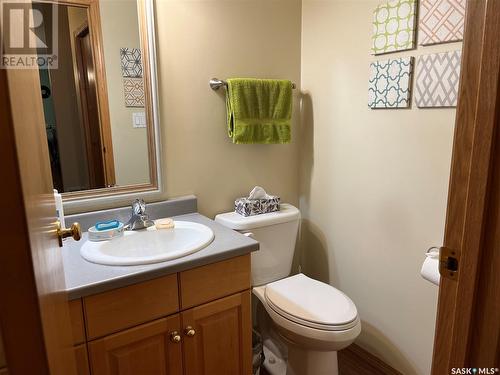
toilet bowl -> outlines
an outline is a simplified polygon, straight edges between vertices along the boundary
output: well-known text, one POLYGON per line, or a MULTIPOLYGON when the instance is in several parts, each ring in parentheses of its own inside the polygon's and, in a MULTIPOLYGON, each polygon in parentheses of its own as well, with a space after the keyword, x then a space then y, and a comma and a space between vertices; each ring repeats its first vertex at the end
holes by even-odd
POLYGON ((336 352, 348 346, 354 341, 361 331, 361 324, 354 304, 346 295, 331 286, 312 279, 302 274, 298 274, 264 286, 254 287, 253 292, 264 306, 277 331, 288 346, 288 364, 286 374, 291 375, 327 374, 334 375, 338 373, 337 357, 336 352))
POLYGON ((356 307, 349 297, 334 287, 311 278, 301 273, 290 276, 300 214, 298 209, 288 204, 282 204, 280 211, 248 217, 244 217, 234 212, 217 215, 215 221, 256 239, 260 244, 260 250, 252 254, 252 273, 253 293, 266 311, 275 330, 286 345, 288 351, 285 375, 338 375, 337 351, 351 344, 361 332, 361 324, 356 307))

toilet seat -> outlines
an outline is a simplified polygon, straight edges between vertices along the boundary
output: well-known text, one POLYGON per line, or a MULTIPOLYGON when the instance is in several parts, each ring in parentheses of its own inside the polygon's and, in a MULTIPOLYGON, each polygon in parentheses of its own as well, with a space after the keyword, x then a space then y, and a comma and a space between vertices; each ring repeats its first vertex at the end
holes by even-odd
POLYGON ((298 274, 269 284, 265 286, 265 298, 269 307, 278 314, 287 319, 300 325, 321 330, 330 331, 339 331, 348 330, 357 325, 359 321, 356 308, 352 300, 343 293, 332 286, 310 278, 302 274, 298 274))

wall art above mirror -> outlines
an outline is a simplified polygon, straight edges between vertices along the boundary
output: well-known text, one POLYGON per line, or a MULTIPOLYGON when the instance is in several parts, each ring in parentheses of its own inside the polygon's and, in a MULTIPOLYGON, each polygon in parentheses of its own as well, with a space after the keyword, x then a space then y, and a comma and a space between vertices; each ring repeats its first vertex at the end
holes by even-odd
POLYGON ((35 31, 43 41, 44 34, 55 31, 57 39, 57 66, 39 68, 41 89, 52 175, 54 188, 63 194, 63 199, 67 201, 134 192, 154 191, 159 189, 159 128, 156 103, 156 71, 154 45, 153 8, 151 0, 69 0, 38 3, 32 4, 43 16, 55 20, 50 31, 41 27, 35 31))

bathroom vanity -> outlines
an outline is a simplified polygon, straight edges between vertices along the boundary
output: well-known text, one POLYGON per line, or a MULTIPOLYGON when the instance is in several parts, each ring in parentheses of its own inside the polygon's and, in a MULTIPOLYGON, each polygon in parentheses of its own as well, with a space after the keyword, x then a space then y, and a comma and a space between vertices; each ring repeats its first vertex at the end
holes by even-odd
POLYGON ((130 286, 72 300, 70 306, 74 342, 79 374, 195 374, 251 374, 250 255, 244 255, 224 261, 165 276, 130 286))
MULTIPOLYGON (((251 374, 252 369, 251 348, 251 268, 250 253, 258 249, 258 243, 252 239, 232 231, 197 213, 191 213, 174 217, 174 219, 202 223, 214 231, 214 241, 204 249, 185 257, 161 263, 136 266, 105 266, 85 261, 78 252, 83 242, 68 240, 62 249, 65 267, 67 290, 70 306, 74 349, 78 364, 79 374, 186 374, 251 374)), ((151 211, 159 216, 166 207, 172 208, 170 201, 151 205, 151 211)), ((84 224, 88 218, 84 215, 77 218, 84 224)), ((117 210, 112 215, 120 215, 117 210)))

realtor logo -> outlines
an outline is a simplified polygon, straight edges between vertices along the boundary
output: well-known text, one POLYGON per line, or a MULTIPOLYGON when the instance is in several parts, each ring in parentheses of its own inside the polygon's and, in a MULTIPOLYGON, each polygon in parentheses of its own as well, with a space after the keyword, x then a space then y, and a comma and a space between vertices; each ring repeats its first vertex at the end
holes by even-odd
POLYGON ((1 24, 0 33, 1 37, 0 62, 1 68, 8 69, 57 69, 58 27, 58 20, 57 5, 48 3, 29 3, 17 1, 0 0, 1 24))

